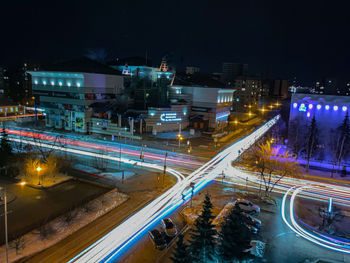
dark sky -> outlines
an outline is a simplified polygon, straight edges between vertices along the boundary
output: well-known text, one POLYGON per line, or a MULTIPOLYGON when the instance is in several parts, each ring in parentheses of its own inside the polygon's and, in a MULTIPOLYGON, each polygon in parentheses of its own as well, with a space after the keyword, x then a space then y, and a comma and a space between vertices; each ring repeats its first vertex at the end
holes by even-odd
POLYGON ((0 5, 1 38, 0 65, 8 65, 27 59, 45 63, 59 59, 67 59, 81 56, 90 48, 104 48, 110 58, 140 55, 147 53, 156 62, 166 53, 172 54, 174 61, 180 62, 184 65, 195 65, 200 67, 202 71, 220 71, 222 62, 226 61, 247 63, 251 73, 261 72, 269 75, 292 78, 294 76, 303 81, 309 81, 322 76, 348 78, 350 63, 350 22, 348 1, 315 1, 311 0, 297 1, 248 0, 214 1, 152 1, 124 0, 66 1, 4 0, 0 5))

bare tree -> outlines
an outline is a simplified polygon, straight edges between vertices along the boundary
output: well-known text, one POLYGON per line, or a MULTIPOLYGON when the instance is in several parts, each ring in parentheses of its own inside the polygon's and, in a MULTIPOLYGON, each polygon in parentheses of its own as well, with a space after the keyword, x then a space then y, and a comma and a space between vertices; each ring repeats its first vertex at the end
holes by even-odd
POLYGON ((47 239, 51 236, 56 233, 56 231, 52 226, 50 222, 45 223, 47 222, 46 221, 40 226, 39 231, 39 235, 42 241, 43 240, 47 239))
POLYGON ((105 155, 107 155, 107 153, 106 149, 101 149, 99 152, 99 157, 96 156, 94 160, 94 164, 95 168, 101 170, 101 171, 105 171, 107 168, 107 161, 108 163, 107 159, 104 158, 105 155))
POLYGON ((75 219, 76 219, 78 215, 78 211, 73 206, 73 208, 68 211, 68 212, 64 214, 63 222, 67 225, 68 225, 72 224, 75 219))
POLYGON ((265 144, 261 143, 255 147, 251 149, 244 155, 242 159, 242 163, 247 166, 257 170, 259 172, 260 182, 260 190, 263 184, 265 192, 265 196, 270 196, 270 194, 278 183, 280 182, 280 180, 287 176, 296 177, 300 176, 296 162, 292 160, 292 156, 286 151, 282 153, 277 156, 271 146, 270 141, 267 141, 265 144))
POLYGON ((34 148, 36 152, 39 156, 42 161, 42 162, 46 163, 47 161, 47 160, 55 150, 55 146, 60 143, 60 136, 56 136, 53 141, 50 148, 43 145, 45 144, 49 144, 43 140, 41 134, 34 134, 32 137, 32 138, 35 143, 34 148))
POLYGON ((18 255, 20 251, 24 249, 25 247, 25 241, 24 236, 20 235, 16 235, 18 236, 15 236, 12 242, 11 247, 15 249, 16 251, 16 255, 18 255))

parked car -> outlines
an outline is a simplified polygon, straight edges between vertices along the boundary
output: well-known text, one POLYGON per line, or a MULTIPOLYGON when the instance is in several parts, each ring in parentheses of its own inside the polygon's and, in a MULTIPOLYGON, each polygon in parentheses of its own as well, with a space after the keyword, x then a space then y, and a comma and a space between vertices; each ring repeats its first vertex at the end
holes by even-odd
POLYGON ((174 237, 177 233, 177 229, 175 225, 170 218, 164 218, 166 219, 162 219, 161 222, 162 228, 163 228, 166 235, 170 237, 174 237))
POLYGON ((257 234, 258 233, 258 229, 255 227, 251 225, 247 224, 245 224, 245 225, 252 234, 257 234))
POLYGON ((154 244, 155 248, 160 250, 164 250, 162 249, 166 248, 167 244, 164 238, 160 232, 156 229, 149 231, 149 237, 154 244))
POLYGON ((256 214, 260 213, 260 207, 254 204, 248 200, 244 199, 238 199, 234 201, 234 204, 235 206, 237 202, 239 206, 244 212, 251 214, 256 214))
POLYGON ((258 229, 261 227, 261 221, 258 219, 254 217, 247 213, 243 212, 242 211, 242 215, 244 215, 245 216, 247 220, 247 224, 251 225, 258 229))

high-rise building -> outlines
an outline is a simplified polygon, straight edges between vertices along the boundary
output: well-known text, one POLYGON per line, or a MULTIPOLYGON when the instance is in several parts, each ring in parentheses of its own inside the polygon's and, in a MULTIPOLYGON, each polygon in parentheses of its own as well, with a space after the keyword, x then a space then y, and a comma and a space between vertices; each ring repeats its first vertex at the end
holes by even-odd
POLYGON ((246 76, 248 73, 248 64, 234 63, 229 62, 225 62, 224 64, 223 62, 223 72, 222 79, 225 84, 233 83, 234 79, 238 76, 246 76))
POLYGON ((200 68, 198 67, 191 66, 187 66, 186 69, 186 74, 190 74, 189 75, 199 72, 200 72, 200 68))
POLYGON ((260 78, 254 77, 236 77, 234 81, 234 89, 236 90, 234 94, 233 105, 233 111, 240 112, 247 112, 252 110, 256 110, 259 106, 259 102, 262 95, 262 82, 260 78))

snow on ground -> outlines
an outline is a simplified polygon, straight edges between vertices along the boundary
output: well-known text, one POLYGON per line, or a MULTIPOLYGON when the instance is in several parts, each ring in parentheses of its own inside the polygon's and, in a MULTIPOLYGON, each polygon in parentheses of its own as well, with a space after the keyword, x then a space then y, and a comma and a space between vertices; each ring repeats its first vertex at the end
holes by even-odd
POLYGON ((101 173, 101 171, 93 167, 81 164, 75 164, 73 165, 74 169, 83 171, 88 173, 97 174, 101 173))
MULTIPOLYGON (((117 179, 119 180, 123 178, 122 177, 123 172, 121 171, 119 172, 109 172, 101 173, 98 175, 103 176, 108 178, 117 179)), ((124 179, 127 179, 135 175, 135 173, 130 171, 124 171, 124 179)))
MULTIPOLYGON (((77 214, 70 224, 66 223, 67 216, 63 215, 46 224, 46 226, 51 226, 55 233, 51 235, 46 239, 41 239, 40 229, 35 229, 24 235, 24 242, 25 246, 24 249, 19 251, 19 255, 16 254, 16 250, 14 247, 14 240, 9 245, 9 262, 13 262, 30 255, 34 254, 47 248, 57 243, 73 233, 121 204, 127 200, 128 196, 125 194, 119 192, 115 189, 89 202, 86 206, 77 208, 71 214, 77 214), (92 211, 88 211, 84 209, 86 207, 92 208, 92 211)), ((0 247, 0 257, 1 259, 5 258, 5 245, 0 247)))
POLYGON ((46 188, 54 186, 61 183, 69 180, 73 178, 72 177, 65 174, 64 174, 58 173, 60 174, 56 174, 53 176, 45 176, 44 179, 41 175, 39 182, 39 177, 35 176, 27 176, 23 175, 18 178, 22 181, 25 181, 27 185, 31 186, 35 188, 46 188))

